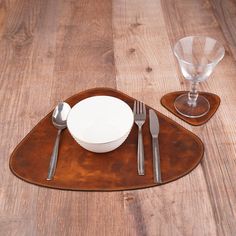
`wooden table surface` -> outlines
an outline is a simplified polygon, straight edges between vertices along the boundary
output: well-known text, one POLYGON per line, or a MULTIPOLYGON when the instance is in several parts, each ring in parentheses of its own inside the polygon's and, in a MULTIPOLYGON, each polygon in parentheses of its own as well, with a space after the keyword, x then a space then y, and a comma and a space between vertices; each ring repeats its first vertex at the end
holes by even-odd
POLYGON ((0 235, 18 235, 22 236, 43 235, 195 235, 236 235, 236 121, 236 2, 232 0, 81 0, 1 0, 0 5, 0 99, 1 103, 0 122, 0 148, 1 152, 0 165, 0 235), (205 144, 205 155, 200 165, 188 175, 174 182, 158 187, 135 191, 107 192, 87 192, 63 191, 34 186, 15 177, 9 170, 9 157, 14 148, 35 125, 60 101, 83 90, 101 86, 115 88, 143 101, 179 123, 199 136, 205 144), (207 124, 197 127, 190 126, 174 116, 161 106, 160 97, 169 92, 188 89, 188 85, 181 75, 172 52, 173 45, 178 39, 188 35, 206 35, 216 38, 225 46, 226 54, 223 60, 216 68, 210 79, 200 85, 200 89, 218 94, 222 101, 218 111, 207 124))

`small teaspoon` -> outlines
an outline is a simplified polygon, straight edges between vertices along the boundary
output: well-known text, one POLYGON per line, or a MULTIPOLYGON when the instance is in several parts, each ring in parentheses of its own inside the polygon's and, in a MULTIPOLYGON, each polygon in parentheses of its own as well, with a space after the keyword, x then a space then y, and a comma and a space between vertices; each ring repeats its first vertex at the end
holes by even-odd
POLYGON ((64 102, 60 102, 56 107, 53 112, 52 118, 52 122, 56 129, 57 128, 58 130, 57 135, 53 150, 51 157, 50 164, 49 166, 47 180, 52 180, 54 176, 56 168, 57 162, 58 152, 59 146, 61 131, 67 127, 67 122, 66 124, 67 118, 67 117, 71 109, 70 105, 64 102))

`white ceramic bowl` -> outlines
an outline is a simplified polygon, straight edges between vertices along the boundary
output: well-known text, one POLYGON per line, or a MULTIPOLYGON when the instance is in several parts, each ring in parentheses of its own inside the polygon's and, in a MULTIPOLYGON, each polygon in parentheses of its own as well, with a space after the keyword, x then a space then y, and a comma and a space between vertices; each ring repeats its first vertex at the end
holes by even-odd
POLYGON ((133 125, 134 120, 133 113, 131 109, 126 103, 119 99, 114 97, 108 96, 94 96, 83 100, 76 104, 71 110, 68 116, 67 121, 67 126, 70 133, 75 140, 84 148, 90 151, 100 153, 112 151, 121 145, 125 141, 129 134, 133 125))

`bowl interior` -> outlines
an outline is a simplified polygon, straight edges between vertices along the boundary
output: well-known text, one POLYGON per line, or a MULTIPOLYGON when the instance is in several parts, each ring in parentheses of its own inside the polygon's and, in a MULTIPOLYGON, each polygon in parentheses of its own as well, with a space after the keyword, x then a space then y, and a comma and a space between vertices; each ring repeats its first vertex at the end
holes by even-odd
POLYGON ((67 120, 67 124, 69 131, 73 137, 83 142, 90 143, 105 143, 114 141, 120 138, 129 133, 133 124, 133 113, 130 107, 126 103, 119 99, 114 97, 108 96, 94 96, 83 100, 76 104, 71 110, 68 116, 67 120))

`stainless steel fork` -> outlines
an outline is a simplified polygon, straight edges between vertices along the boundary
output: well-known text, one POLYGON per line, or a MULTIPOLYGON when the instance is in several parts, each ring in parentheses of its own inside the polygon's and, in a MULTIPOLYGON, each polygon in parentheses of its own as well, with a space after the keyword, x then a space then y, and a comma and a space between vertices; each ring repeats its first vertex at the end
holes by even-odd
POLYGON ((137 159, 138 175, 143 175, 145 174, 144 163, 144 151, 143 140, 142 131, 142 127, 145 122, 146 118, 146 108, 144 103, 137 101, 135 101, 133 111, 135 124, 138 126, 138 142, 137 159))

